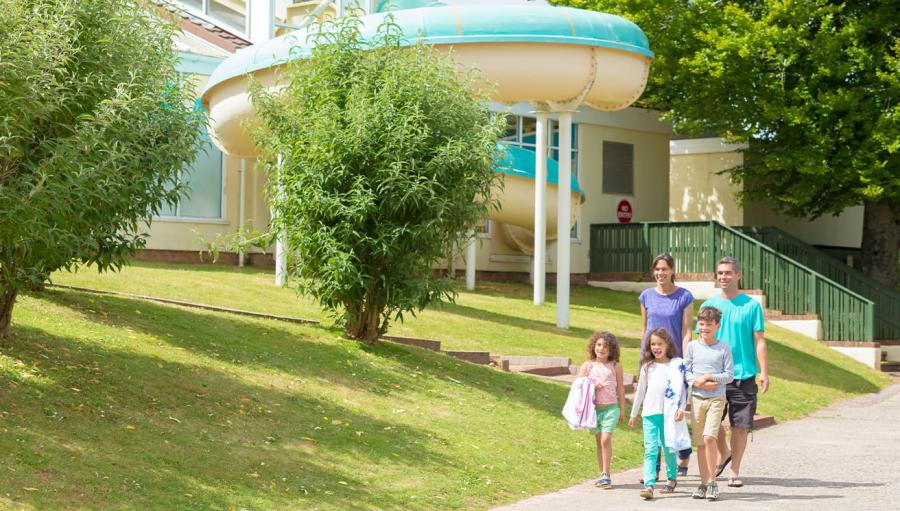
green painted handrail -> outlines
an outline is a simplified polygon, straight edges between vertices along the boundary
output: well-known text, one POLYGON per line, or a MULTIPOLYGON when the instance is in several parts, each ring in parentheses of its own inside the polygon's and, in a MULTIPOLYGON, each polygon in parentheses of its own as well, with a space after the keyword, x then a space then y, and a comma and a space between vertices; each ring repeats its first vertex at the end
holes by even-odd
POLYGON ((769 246, 775 250, 796 260, 846 287, 875 302, 875 339, 900 339, 900 293, 888 286, 876 281, 828 253, 808 244, 777 227, 767 226, 745 226, 734 228, 769 246))
POLYGON ((652 222, 629 224, 592 224, 590 228, 591 272, 647 272, 653 257, 660 252, 670 252, 677 261, 679 273, 714 273, 716 261, 725 256, 733 256, 743 264, 742 285, 747 288, 760 289, 765 293, 768 307, 789 314, 818 314, 822 321, 825 340, 874 341, 874 302, 803 264, 736 230, 716 222, 705 222, 652 222))

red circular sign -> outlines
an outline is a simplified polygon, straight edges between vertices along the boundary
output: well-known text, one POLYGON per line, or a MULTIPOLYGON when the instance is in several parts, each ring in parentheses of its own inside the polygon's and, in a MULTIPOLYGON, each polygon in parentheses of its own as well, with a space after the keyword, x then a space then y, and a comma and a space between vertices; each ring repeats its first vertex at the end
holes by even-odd
POLYGON ((628 200, 623 199, 618 203, 617 208, 616 214, 618 219, 620 223, 628 223, 632 221, 633 210, 632 206, 628 200))

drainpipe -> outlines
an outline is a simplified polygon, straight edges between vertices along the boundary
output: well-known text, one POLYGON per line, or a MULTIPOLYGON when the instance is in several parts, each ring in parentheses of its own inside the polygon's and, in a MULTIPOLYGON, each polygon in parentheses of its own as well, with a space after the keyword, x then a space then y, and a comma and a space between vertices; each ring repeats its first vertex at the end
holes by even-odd
MULTIPOLYGON (((239 175, 239 231, 243 233, 245 221, 245 189, 246 159, 240 158, 239 175)), ((245 263, 245 248, 241 247, 238 252, 238 266, 243 267, 245 263)))
MULTIPOLYGON (((282 228, 278 233, 276 240, 275 255, 275 280, 276 286, 282 287, 287 284, 287 257, 285 234, 286 234, 282 228)), ((284 193, 280 182, 281 171, 283 164, 283 156, 278 154, 277 163, 277 193, 280 195, 284 193)))
POLYGON ((545 299, 546 265, 546 225, 547 137, 548 115, 546 105, 535 103, 536 123, 536 164, 535 187, 534 234, 534 246, 532 275, 533 283, 533 304, 538 305, 543 304, 545 299))
POLYGON ((466 251, 466 289, 471 291, 475 289, 476 271, 476 244, 477 238, 474 231, 470 231, 469 236, 470 240, 466 251))

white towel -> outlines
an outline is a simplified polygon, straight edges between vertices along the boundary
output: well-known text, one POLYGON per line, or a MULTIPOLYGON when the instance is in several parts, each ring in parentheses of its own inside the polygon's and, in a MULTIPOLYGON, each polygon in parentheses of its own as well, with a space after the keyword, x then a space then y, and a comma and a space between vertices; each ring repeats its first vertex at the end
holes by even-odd
POLYGON ((596 410, 594 402, 595 394, 595 386, 593 380, 587 377, 579 377, 574 380, 571 386, 569 394, 562 411, 562 415, 567 421, 571 429, 590 429, 596 427, 596 410))
POLYGON ((691 439, 684 416, 680 421, 675 422, 675 415, 678 410, 684 411, 686 406, 687 388, 685 377, 685 366, 681 358, 675 357, 668 363, 668 384, 665 391, 664 410, 664 434, 667 448, 675 452, 683 450, 691 447, 691 439))

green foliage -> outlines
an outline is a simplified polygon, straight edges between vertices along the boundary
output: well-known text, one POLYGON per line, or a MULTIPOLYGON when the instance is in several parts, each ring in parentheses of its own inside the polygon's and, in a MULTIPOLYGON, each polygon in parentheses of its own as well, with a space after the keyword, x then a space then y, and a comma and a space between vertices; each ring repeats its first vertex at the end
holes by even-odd
MULTIPOLYGON (((639 104, 664 110, 680 133, 725 135, 733 141, 751 141, 744 166, 731 171, 733 179, 744 182, 743 199, 765 200, 788 214, 805 218, 837 213, 860 203, 881 214, 885 227, 870 226, 864 236, 863 251, 875 249, 869 236, 884 236, 900 227, 900 71, 899 55, 900 11, 895 2, 850 2, 819 0, 780 1, 656 0, 568 0, 560 3, 624 15, 646 30, 656 56, 647 90, 639 104)), ((886 255, 884 272, 896 274, 897 234, 879 249, 886 255)))
POLYGON ((454 297, 453 282, 432 276, 432 265, 453 252, 454 241, 464 246, 467 231, 484 221, 491 206, 490 190, 500 182, 493 170, 501 119, 490 119, 484 97, 475 92, 472 74, 458 72, 451 58, 425 46, 403 46, 402 36, 390 17, 368 41, 359 33, 360 18, 349 16, 321 26, 310 36, 315 45, 311 58, 288 63, 280 75, 287 88, 272 94, 257 85, 252 93, 262 126, 256 133, 258 145, 268 151, 272 204, 275 214, 274 228, 284 230, 289 248, 299 258, 293 272, 301 280, 301 290, 316 298, 323 307, 336 313, 350 337, 372 343, 386 330, 389 320, 420 310, 429 304, 454 297))
POLYGON ((176 183, 178 170, 193 159, 202 113, 194 110, 190 90, 175 70, 177 55, 170 40, 175 29, 132 0, 49 1, 0 0, 0 294, 0 337, 5 336, 16 292, 44 284, 50 272, 88 261, 102 270, 121 267, 126 257, 145 244, 139 226, 165 203, 175 201, 180 190, 176 183))

